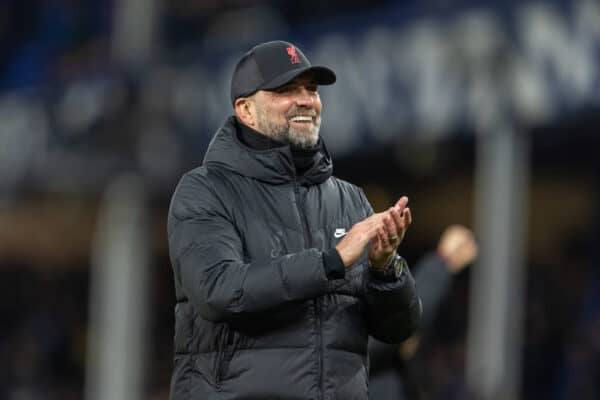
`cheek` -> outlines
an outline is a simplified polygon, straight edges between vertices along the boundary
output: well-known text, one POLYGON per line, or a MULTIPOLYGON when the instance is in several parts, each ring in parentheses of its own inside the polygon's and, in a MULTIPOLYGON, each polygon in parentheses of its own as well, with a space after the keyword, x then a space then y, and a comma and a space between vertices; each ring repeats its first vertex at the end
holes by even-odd
POLYGON ((315 108, 319 114, 321 113, 322 109, 322 104, 320 99, 321 98, 317 96, 317 97, 314 103, 315 108))
POLYGON ((269 110, 267 114, 268 118, 267 119, 273 123, 280 124, 287 123, 287 120, 286 111, 278 108, 274 108, 269 110))
POLYGON ((276 110, 275 110, 273 115, 279 120, 284 121, 284 120, 287 121, 287 114, 289 111, 289 109, 285 108, 281 108, 276 110))

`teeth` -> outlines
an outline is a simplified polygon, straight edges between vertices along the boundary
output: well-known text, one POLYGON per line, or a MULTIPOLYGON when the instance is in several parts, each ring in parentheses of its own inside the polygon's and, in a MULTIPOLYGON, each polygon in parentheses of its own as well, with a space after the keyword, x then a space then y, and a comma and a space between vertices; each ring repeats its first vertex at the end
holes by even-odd
POLYGON ((308 116, 296 116, 292 118, 291 117, 291 121, 296 122, 312 122, 312 117, 308 116))

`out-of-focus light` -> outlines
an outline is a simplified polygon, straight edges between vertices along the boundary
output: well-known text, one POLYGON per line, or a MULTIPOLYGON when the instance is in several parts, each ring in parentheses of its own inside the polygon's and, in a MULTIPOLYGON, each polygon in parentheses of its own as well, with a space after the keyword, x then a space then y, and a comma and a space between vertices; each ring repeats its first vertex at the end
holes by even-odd
POLYGON ((101 118, 103 113, 106 96, 106 87, 95 82, 85 81, 80 81, 72 84, 67 87, 65 92, 58 105, 57 114, 59 124, 62 129, 60 132, 66 136, 75 136, 87 133, 94 122, 101 118))

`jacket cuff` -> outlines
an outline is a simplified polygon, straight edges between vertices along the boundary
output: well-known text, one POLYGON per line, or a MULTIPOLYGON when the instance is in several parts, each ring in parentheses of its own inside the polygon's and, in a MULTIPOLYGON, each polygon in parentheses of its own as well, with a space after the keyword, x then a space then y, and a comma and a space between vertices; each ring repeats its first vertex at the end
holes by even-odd
POLYGON ((406 261, 401 256, 397 254, 393 257, 385 268, 386 269, 380 269, 370 268, 370 274, 378 280, 388 282, 392 282, 398 280, 401 276, 403 271, 408 268, 406 261))
POLYGON ((343 279, 345 276, 345 271, 346 269, 340 256, 337 250, 333 247, 324 253, 323 251, 323 264, 327 278, 330 280, 339 279, 343 279))

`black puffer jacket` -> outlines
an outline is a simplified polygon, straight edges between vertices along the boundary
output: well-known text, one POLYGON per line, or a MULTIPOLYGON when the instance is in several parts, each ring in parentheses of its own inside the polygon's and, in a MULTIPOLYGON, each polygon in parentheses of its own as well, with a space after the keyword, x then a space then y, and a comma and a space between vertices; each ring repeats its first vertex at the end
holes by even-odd
POLYGON ((412 333, 420 317, 420 304, 410 272, 406 268, 400 279, 390 282, 379 281, 369 274, 367 254, 347 271, 344 279, 328 280, 323 266, 322 253, 341 240, 340 233, 371 214, 372 210, 361 189, 333 177, 331 160, 324 147, 315 157, 314 165, 301 177, 296 177, 290 148, 286 146, 264 151, 251 150, 237 140, 235 119, 231 117, 211 142, 202 166, 186 174, 178 185, 172 200, 168 222, 169 245, 175 280, 177 303, 175 311, 175 358, 171 389, 171 400, 334 399, 347 400, 368 398, 368 360, 367 343, 369 334, 387 342, 400 340, 412 333))

